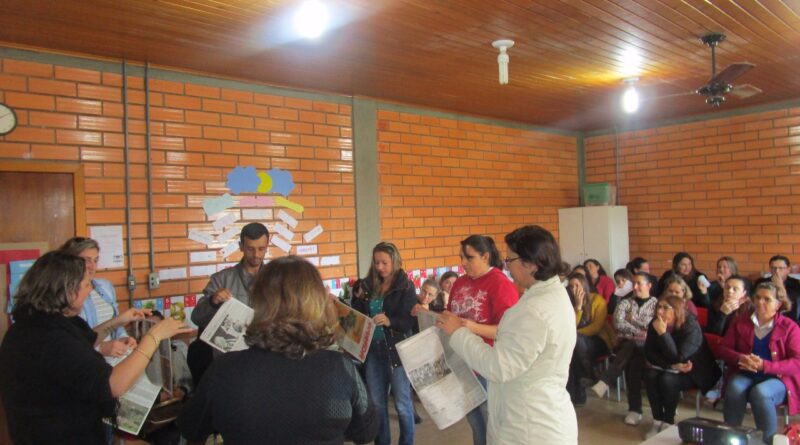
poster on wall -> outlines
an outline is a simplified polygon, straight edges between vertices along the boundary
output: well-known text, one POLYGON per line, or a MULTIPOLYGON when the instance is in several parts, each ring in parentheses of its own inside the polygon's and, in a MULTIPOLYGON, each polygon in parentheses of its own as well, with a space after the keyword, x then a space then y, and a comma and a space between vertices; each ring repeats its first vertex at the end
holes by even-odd
POLYGON ((123 239, 122 232, 122 226, 116 225, 114 226, 98 226, 90 227, 90 237, 98 242, 100 249, 100 253, 99 260, 97 265, 98 269, 120 268, 124 267, 123 239))

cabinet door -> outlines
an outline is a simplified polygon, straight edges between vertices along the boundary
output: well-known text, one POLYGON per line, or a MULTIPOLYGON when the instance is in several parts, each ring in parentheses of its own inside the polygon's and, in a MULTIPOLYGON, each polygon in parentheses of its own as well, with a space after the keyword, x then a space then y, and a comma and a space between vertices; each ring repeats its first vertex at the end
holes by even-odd
POLYGON ((572 266, 582 263, 585 258, 584 251, 584 233, 583 208, 567 208, 565 209, 559 209, 559 244, 563 261, 567 262, 572 266))
POLYGON ((586 258, 593 258, 600 262, 609 274, 613 274, 613 270, 607 270, 612 267, 610 259, 609 214, 608 207, 605 206, 583 207, 584 233, 584 245, 586 258))

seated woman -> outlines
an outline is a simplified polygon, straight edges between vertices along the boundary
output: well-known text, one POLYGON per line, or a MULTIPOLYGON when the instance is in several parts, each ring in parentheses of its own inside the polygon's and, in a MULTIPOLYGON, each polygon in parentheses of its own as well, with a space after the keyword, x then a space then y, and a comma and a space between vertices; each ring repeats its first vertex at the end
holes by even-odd
POLYGON ((434 309, 438 312, 440 312, 446 309, 448 305, 450 297, 450 293, 453 286, 458 277, 457 273, 453 271, 448 271, 441 275, 439 282, 439 287, 440 291, 433 303, 434 309), (436 310, 436 309, 441 308, 441 310, 436 310))
POLYGON ((780 313, 791 308, 791 304, 772 282, 764 282, 756 287, 754 299, 754 311, 738 316, 729 327, 721 344, 720 355, 729 369, 724 405, 724 419, 727 424, 738 426, 742 423, 747 403, 751 405, 757 428, 763 432, 763 441, 770 445, 777 430, 776 406, 787 402, 790 416, 800 412, 800 329, 795 322, 780 313))
POLYGON ((697 307, 709 307, 710 301, 706 292, 700 289, 698 282, 707 283, 704 287, 708 286, 708 280, 706 276, 695 268, 692 256, 685 252, 679 252, 673 257, 672 268, 664 272, 658 282, 658 291, 663 295, 668 285, 667 281, 671 276, 676 275, 684 280, 693 295, 694 303, 697 307))
POLYGON ((589 274, 586 277, 589 282, 590 288, 593 292, 601 295, 608 304, 615 287, 614 282, 607 274, 602 265, 595 259, 588 259, 584 262, 584 266, 589 274))
MULTIPOLYGON (((5 408, 12 442, 19 444, 106 444, 106 436, 102 419, 116 417, 116 399, 127 392, 142 374, 162 339, 187 331, 178 320, 169 319, 156 324, 132 353, 112 368, 94 348, 99 344, 99 336, 78 316, 92 288, 90 276, 84 259, 55 250, 40 257, 23 277, 15 297, 14 323, 7 333, 0 348, 0 392, 5 408)), ((130 310, 102 325, 102 329, 113 328, 144 317, 143 310, 130 310)))
POLYGON ((721 301, 715 301, 709 309, 708 324, 706 327, 706 332, 720 336, 724 335, 732 321, 738 316, 744 314, 751 314, 753 307, 750 297, 750 282, 746 278, 736 275, 727 278, 724 283, 724 293, 721 301))
POLYGON ((590 293, 587 279, 579 274, 573 274, 568 277, 567 291, 574 309, 577 331, 577 338, 570 365, 567 389, 573 404, 579 406, 585 404, 586 400, 585 388, 580 384, 581 379, 591 378, 594 361, 601 355, 607 355, 613 346, 611 332, 606 320, 607 310, 605 302, 602 296, 596 293, 590 293))
POLYGON ((648 435, 653 435, 673 424, 680 391, 698 387, 704 394, 718 381, 721 372, 706 342, 696 317, 686 310, 686 300, 673 295, 660 297, 657 305, 656 316, 649 326, 645 346, 645 356, 649 366, 645 373, 645 381, 654 421, 648 435))
POLYGON ((738 274, 738 266, 734 258, 727 256, 723 256, 718 259, 716 263, 716 279, 706 286, 704 280, 698 280, 698 287, 700 292, 708 295, 710 305, 709 309, 713 308, 715 304, 718 309, 724 297, 724 293, 725 281, 730 277, 738 274))
POLYGON ((624 298, 633 297, 633 274, 625 268, 617 270, 614 274, 614 278, 616 286, 612 295, 608 303, 608 312, 612 315, 619 301, 624 298))
POLYGON ((664 287, 661 294, 661 297, 668 296, 673 296, 681 298, 687 301, 685 305, 688 311, 696 317, 698 312, 697 307, 693 302, 693 295, 692 291, 685 281, 680 276, 673 274, 663 281, 664 287))
POLYGON ((639 272, 633 277, 634 287, 634 297, 627 297, 622 299, 615 310, 613 320, 619 342, 616 348, 614 359, 609 368, 592 388, 599 397, 603 397, 609 389, 609 385, 617 379, 624 371, 626 380, 628 404, 628 412, 624 420, 625 425, 637 426, 642 420, 642 403, 641 390, 644 371, 644 345, 648 327, 654 316, 657 299, 651 296, 650 291, 652 284, 646 272, 639 272))
POLYGON ((324 349, 333 343, 334 310, 317 269, 301 257, 289 256, 275 259, 261 268, 253 284, 251 295, 254 316, 244 335, 249 349, 225 354, 214 361, 205 373, 195 394, 179 417, 178 424, 183 436, 190 440, 202 441, 215 430, 221 434, 226 444, 242 444, 343 443, 346 439, 358 443, 371 442, 377 434, 378 419, 363 382, 351 361, 339 353, 324 349))

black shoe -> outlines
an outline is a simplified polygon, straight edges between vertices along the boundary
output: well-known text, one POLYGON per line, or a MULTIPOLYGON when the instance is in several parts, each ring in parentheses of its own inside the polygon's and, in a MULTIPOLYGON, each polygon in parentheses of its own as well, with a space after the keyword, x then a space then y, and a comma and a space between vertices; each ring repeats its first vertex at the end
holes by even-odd
POLYGON ((415 411, 414 416, 414 423, 416 424, 418 424, 422 423, 422 419, 415 411))

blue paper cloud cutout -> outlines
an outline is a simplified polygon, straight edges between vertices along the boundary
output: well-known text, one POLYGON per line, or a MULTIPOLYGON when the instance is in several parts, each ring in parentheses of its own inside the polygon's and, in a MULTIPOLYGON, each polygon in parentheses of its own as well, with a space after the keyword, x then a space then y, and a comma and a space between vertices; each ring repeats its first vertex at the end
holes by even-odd
POLYGON ((226 186, 230 189, 233 194, 238 194, 248 192, 256 192, 261 182, 255 167, 235 167, 227 176, 227 181, 226 186))
POLYGON ((294 190, 295 184, 293 181, 291 173, 287 171, 279 169, 273 169, 267 172, 272 180, 272 187, 271 192, 281 194, 286 197, 294 190))

